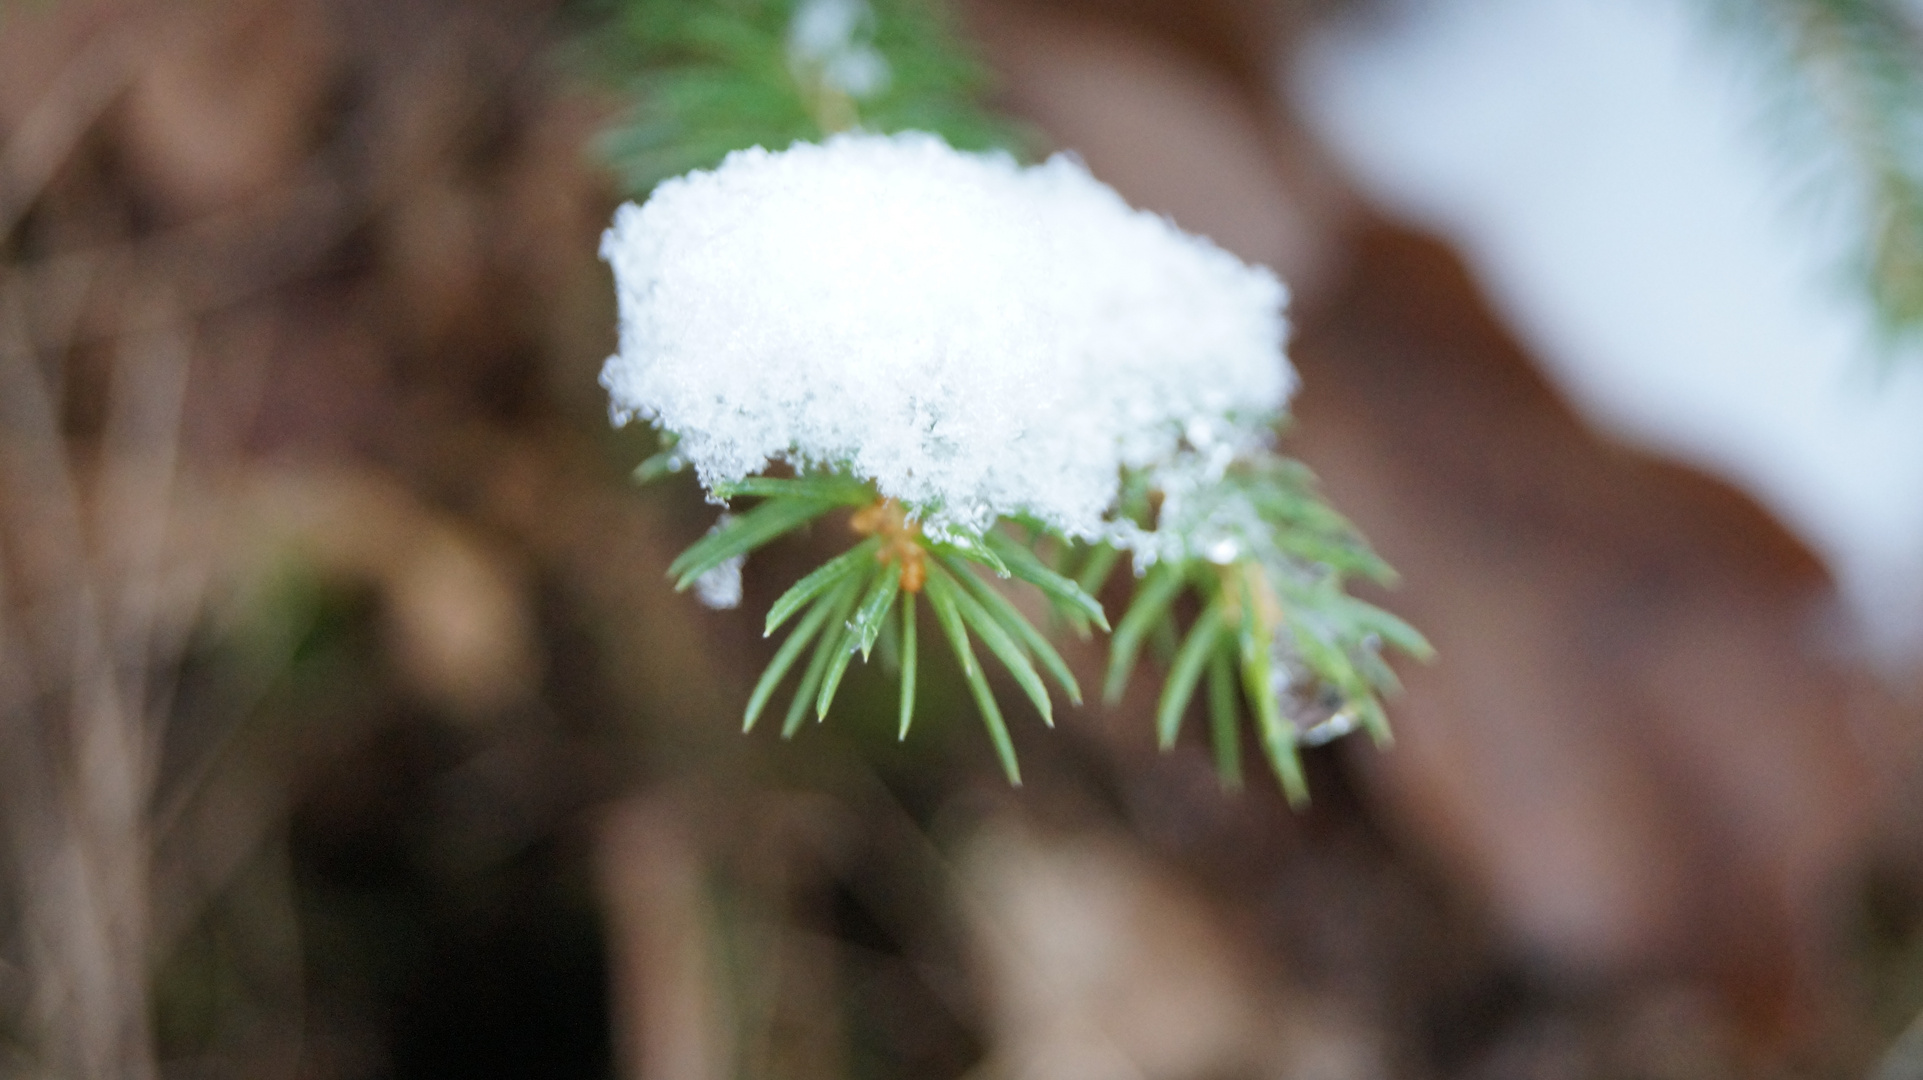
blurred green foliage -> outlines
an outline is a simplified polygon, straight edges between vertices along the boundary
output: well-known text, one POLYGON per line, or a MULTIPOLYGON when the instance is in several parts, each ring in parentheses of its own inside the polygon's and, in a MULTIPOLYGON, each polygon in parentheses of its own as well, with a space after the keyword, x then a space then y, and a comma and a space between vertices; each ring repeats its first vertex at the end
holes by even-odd
POLYGON ((1847 256, 1850 273, 1872 305, 1888 345, 1913 345, 1923 338, 1923 33, 1917 5, 1895 0, 1707 0, 1716 20, 1743 42, 1745 58, 1763 58, 1761 78, 1776 126, 1787 134, 1785 162, 1821 204, 1845 199, 1856 234, 1847 256))
POLYGON ((849 9, 859 16, 852 35, 885 59, 885 74, 871 93, 852 95, 851 113, 824 107, 824 92, 793 36, 796 18, 812 0, 599 0, 601 28, 593 34, 594 67, 633 104, 603 137, 600 148, 630 194, 643 194, 660 180, 714 164, 732 150, 755 146, 779 149, 855 120, 875 131, 923 130, 938 133, 960 150, 1002 149, 1019 154, 1035 141, 1019 127, 983 108, 979 103, 988 83, 986 72, 959 43, 942 6, 932 0, 875 0, 849 9))

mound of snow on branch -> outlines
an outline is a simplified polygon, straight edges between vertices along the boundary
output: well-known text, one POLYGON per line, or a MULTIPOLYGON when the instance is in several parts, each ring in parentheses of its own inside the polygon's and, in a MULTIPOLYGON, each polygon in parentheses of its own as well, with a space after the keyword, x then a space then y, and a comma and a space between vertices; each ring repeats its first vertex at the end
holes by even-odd
POLYGON ((1266 441, 1295 384, 1283 351, 1285 289, 1273 275, 1126 203, 1070 156, 1025 169, 1005 155, 959 153, 931 134, 851 134, 778 152, 751 149, 659 186, 645 204, 622 206, 601 247, 617 278, 621 348, 601 373, 618 423, 638 416, 679 437, 678 450, 708 487, 761 472, 776 461, 850 472, 907 505, 932 532, 981 532, 1001 516, 1026 513, 1072 536, 1104 536, 1123 472, 1177 459, 1222 459, 1266 441))

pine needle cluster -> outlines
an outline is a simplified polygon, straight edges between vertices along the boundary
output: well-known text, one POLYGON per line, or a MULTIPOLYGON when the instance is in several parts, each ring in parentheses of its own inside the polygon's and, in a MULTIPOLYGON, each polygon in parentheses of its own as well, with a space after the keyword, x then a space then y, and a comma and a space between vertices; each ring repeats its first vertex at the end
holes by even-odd
POLYGON ((1083 696, 1067 662, 1005 590, 1009 583, 1036 590, 1059 625, 1079 635, 1111 634, 1105 697, 1120 698, 1145 651, 1159 649, 1168 663, 1156 719, 1159 742, 1170 747, 1203 684, 1222 786, 1242 784, 1240 716, 1249 715, 1266 760, 1293 802, 1308 796, 1297 749, 1357 729, 1388 738, 1380 696, 1397 685, 1382 650, 1429 655, 1419 633, 1347 592, 1354 578, 1389 583, 1394 574, 1321 498, 1308 471, 1272 448, 1295 377, 1282 353, 1284 291, 1271 275, 1124 203, 1070 158, 1028 168, 952 146, 1008 146, 1011 129, 975 104, 981 76, 922 0, 629 0, 614 33, 630 52, 636 108, 605 145, 637 192, 660 184, 648 206, 624 208, 603 247, 622 291, 622 350, 603 373, 619 421, 640 417, 661 428, 665 448, 636 471, 645 480, 693 465, 714 502, 754 501, 681 555, 669 572, 682 590, 732 574, 755 549, 833 513, 848 514, 857 542, 795 583, 766 614, 766 633, 788 632, 748 699, 743 726, 752 729, 789 689, 781 733, 826 716, 852 660, 880 649, 900 670, 899 734, 908 735, 916 707, 922 601, 961 671, 1011 783, 1021 780, 1007 722, 983 663, 992 656, 1046 724, 1054 723, 1050 684, 1073 705, 1083 696), (1097 597, 1123 565, 1135 570, 1130 604, 1113 628, 1097 597), (769 211, 787 197, 813 210, 769 211), (858 126, 815 147, 803 140, 858 126))

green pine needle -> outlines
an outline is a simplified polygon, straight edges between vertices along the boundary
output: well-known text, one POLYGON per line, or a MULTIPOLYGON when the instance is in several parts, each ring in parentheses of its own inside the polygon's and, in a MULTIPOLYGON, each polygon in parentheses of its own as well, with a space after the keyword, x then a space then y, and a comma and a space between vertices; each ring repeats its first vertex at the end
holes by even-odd
POLYGON ((1235 679, 1236 654, 1233 650, 1217 649, 1211 657, 1208 670, 1211 732, 1219 783, 1225 792, 1240 791, 1243 785, 1240 738, 1238 729, 1239 697, 1235 679))
POLYGON ((874 501, 876 497, 873 487, 869 484, 836 474, 816 474, 792 478, 749 477, 736 481, 715 483, 711 494, 727 501, 737 497, 781 498, 804 499, 849 506, 860 506, 874 501))
POLYGON ((878 564, 852 617, 844 627, 838 650, 829 660, 823 675, 816 702, 817 722, 824 720, 844 674, 856 652, 860 652, 865 663, 871 651, 875 635, 879 632, 889 610, 899 592, 899 572, 888 566, 878 564))
POLYGON ((931 568, 926 585, 926 590, 938 620, 957 657, 1009 781, 1014 787, 1021 784, 1019 767, 1007 726, 969 643, 967 631, 957 603, 955 586, 947 577, 931 568))
POLYGON ((899 571, 884 567, 858 609, 851 625, 851 632, 857 640, 863 660, 867 661, 888 614, 901 591, 899 571))
POLYGON ((953 601, 962 620, 1010 672, 1048 726, 1053 727, 1052 705, 1043 682, 1020 645, 1002 627, 978 599, 959 583, 950 581, 943 570, 931 567, 929 571, 930 579, 943 578, 943 589, 952 591, 953 601))
POLYGON ((744 714, 743 733, 751 731, 781 681, 802 651, 841 604, 845 593, 851 593, 857 582, 853 578, 845 580, 836 592, 822 598, 812 607, 783 643, 755 686, 744 714))
POLYGON ((1122 554, 1120 550, 1108 544, 1098 544, 1089 552, 1089 556, 1076 576, 1076 584, 1084 593, 1092 597, 1097 596, 1112 573, 1122 554))
POLYGON ((836 592, 825 630, 820 636, 813 655, 792 700, 782 728, 782 738, 792 738, 805 718, 809 705, 817 701, 819 688, 830 664, 845 651, 848 635, 846 620, 856 601, 861 578, 851 578, 836 592))
POLYGON ((826 619, 832 607, 828 602, 816 605, 788 636, 754 687, 744 714, 743 733, 752 731, 759 717, 781 680, 826 619))
POLYGON ((824 672, 817 694, 815 706, 817 722, 825 721, 826 716, 844 674, 858 650, 858 645, 853 632, 850 628, 841 635, 836 651, 830 658, 824 672))
POLYGON ((1290 804, 1299 807, 1308 802, 1307 782, 1298 753, 1295 726, 1283 717, 1273 683, 1272 641, 1254 612, 1245 607, 1239 638, 1245 696, 1254 705, 1258 735, 1263 748, 1290 804))
POLYGON ((728 520, 726 524, 685 550, 669 567, 668 575, 676 580, 676 591, 684 591, 704 574, 737 555, 744 555, 834 509, 835 503, 811 499, 781 497, 769 499, 746 513, 728 520))
POLYGON ((1111 704, 1119 702, 1135 666, 1141 645, 1148 635, 1163 619, 1185 582, 1185 574, 1178 568, 1162 563, 1152 568, 1139 584, 1133 599, 1111 638, 1111 658, 1104 686, 1104 699, 1111 704))
POLYGON ((1194 694, 1205 666, 1215 652, 1217 641, 1225 628, 1221 603, 1219 599, 1207 607, 1195 623, 1177 654, 1166 678, 1158 710, 1157 725, 1158 744, 1164 750, 1172 748, 1178 736, 1181 721, 1194 694))
POLYGON ((904 591, 899 606, 900 613, 901 655, 899 726, 898 739, 905 742, 913 719, 918 665, 916 616, 916 593, 904 591))
POLYGON ((765 622, 764 637, 769 636, 811 600, 867 566, 872 565, 881 542, 878 537, 871 537, 805 576, 780 597, 770 609, 765 622))
POLYGON ((635 484, 644 485, 671 474, 678 472, 685 466, 685 462, 674 446, 674 440, 664 440, 667 444, 665 448, 647 458, 631 472, 631 479, 635 484))
POLYGON ((1063 689, 1072 703, 1079 706, 1083 700, 1079 686, 1065 662, 1043 634, 1002 593, 958 563, 944 558, 944 564, 1000 626, 1018 641, 1049 673, 1063 689))
POLYGON ((987 547, 999 557, 1009 573, 1017 579, 1033 585, 1052 601, 1073 611, 1108 632, 1111 628, 1099 603, 1073 580, 1051 570, 1027 547, 1003 533, 992 530, 986 534, 987 547))

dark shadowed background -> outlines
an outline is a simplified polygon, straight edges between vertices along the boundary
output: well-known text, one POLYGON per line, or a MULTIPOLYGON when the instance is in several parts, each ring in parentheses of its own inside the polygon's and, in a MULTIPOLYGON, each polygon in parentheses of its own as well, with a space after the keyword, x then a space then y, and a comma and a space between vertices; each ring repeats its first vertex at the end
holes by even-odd
POLYGON ((1378 597, 1436 643, 1435 664, 1404 667, 1392 750, 1349 742, 1309 752, 1313 806, 1295 814, 1268 783, 1224 797, 1200 744, 1153 751, 1150 694, 1066 713, 1056 732, 1011 709, 1028 786, 1007 788, 952 669, 926 671, 923 724, 898 745, 884 678, 851 672, 846 713, 789 741, 736 733, 740 704, 769 651, 753 614, 843 538, 834 520, 749 562, 741 612, 712 613, 669 589, 666 562, 713 520, 692 481, 630 485, 650 437, 609 427, 595 372, 614 344, 613 292, 595 246, 618 197, 591 144, 621 102, 587 74, 581 43, 599 9, 540 0, 15 0, 0 9, 0 1048, 0 1075, 28 1077, 1244 1078, 1869 1076, 1923 1004, 1923 889, 1915 756, 1923 717, 1905 661, 1872 671, 1825 563, 1730 483, 1602 437, 1558 395, 1453 246, 1373 206, 1283 93, 1296 45, 1339 5, 1287 0, 968 0, 958 16, 997 79, 995 100, 1125 194, 1289 280, 1303 390, 1287 441, 1405 579, 1378 597))

